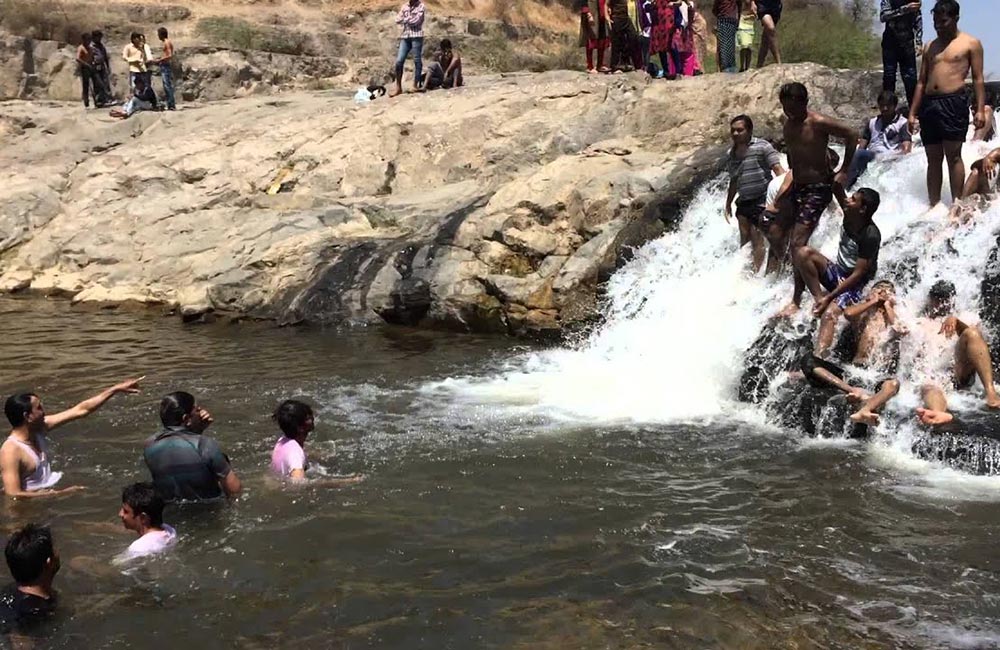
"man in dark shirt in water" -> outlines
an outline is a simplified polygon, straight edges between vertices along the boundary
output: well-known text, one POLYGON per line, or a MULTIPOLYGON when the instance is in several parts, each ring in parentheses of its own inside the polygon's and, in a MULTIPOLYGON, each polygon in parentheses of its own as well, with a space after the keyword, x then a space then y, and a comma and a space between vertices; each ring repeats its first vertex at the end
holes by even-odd
POLYGON ((55 610, 56 600, 52 585, 54 578, 60 567, 59 557, 54 548, 50 530, 46 527, 29 524, 11 535, 6 545, 5 554, 7 563, 15 582, 0 592, 0 626, 3 634, 29 633, 39 623, 50 616, 55 610))

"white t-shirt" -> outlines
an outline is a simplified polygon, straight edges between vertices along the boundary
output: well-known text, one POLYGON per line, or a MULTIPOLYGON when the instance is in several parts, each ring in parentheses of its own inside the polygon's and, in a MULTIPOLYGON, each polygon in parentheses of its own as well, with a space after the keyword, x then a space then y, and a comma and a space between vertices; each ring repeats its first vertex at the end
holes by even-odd
POLYGON ((788 173, 773 177, 768 184, 766 195, 766 206, 772 209, 775 205, 775 201, 780 190, 783 184, 787 174, 788 173))
POLYGON ((168 525, 164 524, 161 531, 152 531, 148 532, 132 543, 124 554, 124 559, 133 559, 166 551, 173 547, 177 541, 177 535, 175 529, 168 525))

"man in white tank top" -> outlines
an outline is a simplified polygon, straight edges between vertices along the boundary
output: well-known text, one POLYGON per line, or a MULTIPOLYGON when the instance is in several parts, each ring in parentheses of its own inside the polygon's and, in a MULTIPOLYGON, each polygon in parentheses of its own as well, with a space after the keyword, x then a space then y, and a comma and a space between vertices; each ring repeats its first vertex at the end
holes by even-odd
POLYGON ((6 496, 19 498, 49 496, 81 490, 81 485, 58 489, 53 487, 61 478, 62 472, 52 472, 47 443, 47 433, 58 427, 91 414, 117 393, 135 394, 139 392, 138 384, 143 378, 124 381, 115 385, 67 410, 51 415, 46 415, 39 397, 32 393, 22 393, 9 397, 5 404, 5 413, 12 426, 10 434, 0 447, 0 472, 6 496))

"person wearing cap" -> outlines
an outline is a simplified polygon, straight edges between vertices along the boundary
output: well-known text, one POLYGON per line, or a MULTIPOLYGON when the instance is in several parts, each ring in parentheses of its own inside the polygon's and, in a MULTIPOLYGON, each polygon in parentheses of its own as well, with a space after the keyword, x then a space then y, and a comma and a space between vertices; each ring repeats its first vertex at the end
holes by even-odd
MULTIPOLYGON (((934 329, 948 340, 956 338, 953 362, 949 361, 951 380, 956 388, 966 389, 971 387, 977 376, 984 388, 986 406, 991 409, 1000 409, 1000 400, 993 382, 993 373, 990 349, 978 327, 972 324, 973 317, 967 316, 959 317, 955 312, 955 285, 948 281, 940 280, 931 287, 924 313, 926 317, 924 331, 932 337, 934 329)), ((933 426, 947 424, 955 418, 949 410, 947 398, 940 382, 931 381, 923 385, 921 390, 924 407, 917 409, 917 415, 922 423, 933 426)))

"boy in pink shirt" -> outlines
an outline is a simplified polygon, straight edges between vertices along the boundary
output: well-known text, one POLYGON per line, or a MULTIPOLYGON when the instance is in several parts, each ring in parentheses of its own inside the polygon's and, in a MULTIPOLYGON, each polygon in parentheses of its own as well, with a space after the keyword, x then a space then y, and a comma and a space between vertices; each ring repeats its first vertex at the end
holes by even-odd
MULTIPOLYGON (((308 465, 304 447, 308 434, 314 430, 314 415, 310 406, 298 400, 286 400, 278 406, 273 416, 283 434, 276 443, 272 452, 271 469, 278 477, 297 483, 306 481, 306 472, 308 465)), ((328 485, 346 485, 363 481, 363 475, 351 475, 322 481, 328 485)))

